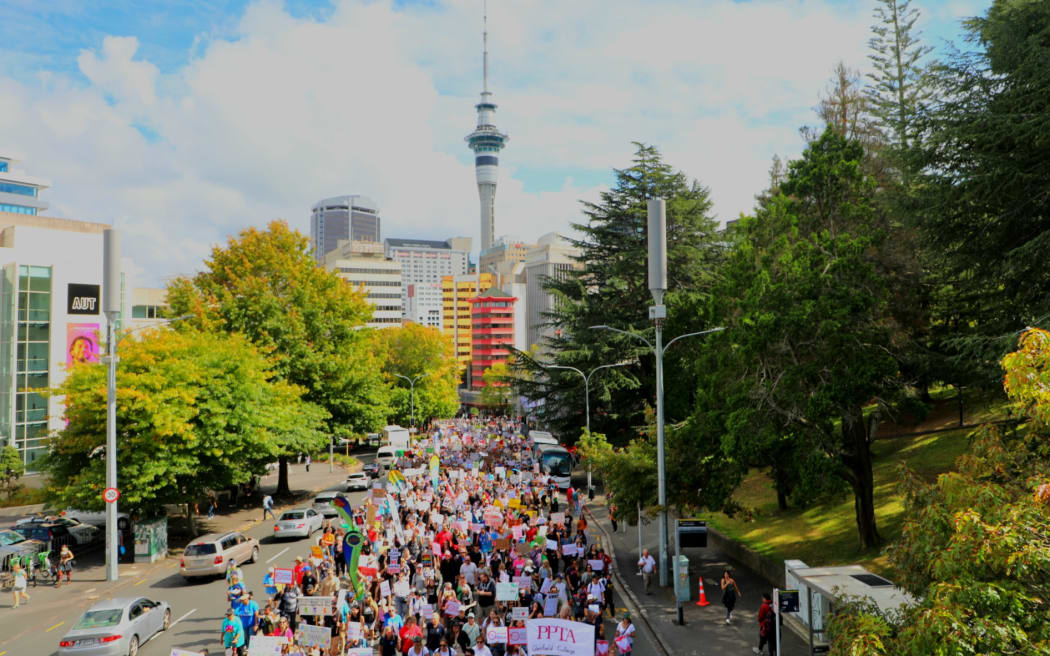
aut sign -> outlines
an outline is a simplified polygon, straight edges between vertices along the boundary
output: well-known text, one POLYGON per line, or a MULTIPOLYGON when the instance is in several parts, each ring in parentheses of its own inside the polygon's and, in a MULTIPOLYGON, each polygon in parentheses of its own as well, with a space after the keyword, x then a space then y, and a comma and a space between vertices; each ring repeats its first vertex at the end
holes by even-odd
POLYGON ((99 314, 100 286, 88 284, 71 283, 68 285, 67 302, 67 314, 94 315, 99 314))

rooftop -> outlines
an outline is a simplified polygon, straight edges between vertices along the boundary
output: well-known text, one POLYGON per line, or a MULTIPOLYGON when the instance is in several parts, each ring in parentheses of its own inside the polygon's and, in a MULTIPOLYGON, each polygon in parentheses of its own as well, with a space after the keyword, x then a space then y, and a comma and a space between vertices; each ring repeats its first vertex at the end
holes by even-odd
POLYGON ((429 240, 401 238, 388 238, 384 240, 387 246, 391 247, 408 248, 421 248, 444 249, 446 250, 451 248, 447 241, 429 240))

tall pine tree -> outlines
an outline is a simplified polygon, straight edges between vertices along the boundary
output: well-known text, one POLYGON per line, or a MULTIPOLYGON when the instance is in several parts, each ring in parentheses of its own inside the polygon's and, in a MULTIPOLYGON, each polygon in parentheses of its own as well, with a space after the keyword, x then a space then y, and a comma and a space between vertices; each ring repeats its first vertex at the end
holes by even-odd
MULTIPOLYGON (((670 313, 664 329, 669 337, 706 327, 699 317, 721 253, 708 190, 664 162, 655 147, 638 143, 631 167, 615 171, 616 184, 595 203, 583 202, 586 222, 573 225, 583 236, 572 243, 580 249, 580 270, 563 279, 550 279, 545 286, 559 301, 546 319, 553 332, 542 347, 548 362, 576 367, 586 372, 600 365, 625 361, 638 361, 634 366, 609 369, 596 374, 591 383, 591 422, 593 431, 605 433, 615 445, 625 443, 644 423, 645 406, 654 404, 654 359, 643 343, 610 332, 590 329, 602 324, 643 334, 652 342, 652 329, 647 310, 652 304, 647 277, 647 199, 659 197, 666 199, 669 291, 664 299, 670 313)), ((537 411, 539 421, 572 441, 585 424, 583 383, 577 373, 558 370, 541 371, 533 359, 520 358, 520 366, 532 368, 530 379, 519 384, 526 396, 542 402, 537 411)), ((694 387, 688 364, 692 346, 686 340, 669 351, 665 369, 668 422, 684 419, 690 411, 694 387)))

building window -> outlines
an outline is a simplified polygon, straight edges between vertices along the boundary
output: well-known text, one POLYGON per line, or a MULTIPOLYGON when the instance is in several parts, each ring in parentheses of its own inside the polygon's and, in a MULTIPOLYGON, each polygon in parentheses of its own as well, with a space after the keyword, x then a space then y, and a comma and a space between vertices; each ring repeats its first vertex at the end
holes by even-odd
POLYGON ((33 215, 37 215, 37 208, 29 207, 18 205, 0 203, 0 212, 5 212, 18 214, 33 215))
MULTIPOLYGON (((4 396, 9 399, 13 391, 15 399, 14 443, 29 471, 37 470, 36 461, 46 453, 48 406, 46 397, 37 391, 49 388, 49 362, 51 315, 51 268, 46 266, 18 266, 17 291, 11 290, 16 295, 17 327, 14 335, 15 365, 15 384, 13 390, 2 389, 4 396)), ((4 299, 7 303, 8 290, 5 284, 4 299)))
POLYGON ((160 319, 165 317, 166 310, 166 306, 160 305, 134 305, 132 308, 132 319, 160 319))
POLYGON ((0 182, 0 192, 4 192, 16 194, 33 197, 37 197, 37 187, 6 182, 0 182))

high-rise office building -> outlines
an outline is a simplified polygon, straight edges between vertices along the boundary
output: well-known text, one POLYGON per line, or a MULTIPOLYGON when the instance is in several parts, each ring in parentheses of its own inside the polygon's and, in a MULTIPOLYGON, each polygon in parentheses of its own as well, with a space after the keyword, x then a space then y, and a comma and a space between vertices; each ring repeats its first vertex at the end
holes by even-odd
POLYGON ((487 13, 484 18, 483 41, 483 89, 480 100, 476 106, 477 116, 477 125, 474 131, 465 137, 469 147, 475 154, 475 168, 480 202, 481 238, 479 248, 483 252, 492 245, 495 233, 494 214, 494 201, 498 176, 498 155, 509 139, 508 135, 499 131, 494 124, 494 116, 497 105, 492 101, 488 86, 487 13))
POLYGON ((380 242, 380 219, 378 206, 370 198, 360 195, 348 195, 323 199, 312 207, 310 239, 315 259, 318 263, 323 263, 326 255, 337 248, 341 240, 348 240, 356 242, 380 242))
POLYGON ((0 153, 0 212, 30 215, 36 215, 48 207, 47 203, 43 202, 39 199, 39 192, 49 187, 50 183, 40 178, 27 175, 14 169, 12 165, 18 160, 11 156, 0 153))
POLYGON ((515 275, 520 268, 516 266, 524 262, 527 254, 535 245, 513 237, 502 236, 485 249, 479 253, 479 271, 495 273, 502 279, 501 285, 515 275))
POLYGON ((403 302, 406 320, 438 328, 442 328, 442 277, 448 275, 462 275, 468 272, 471 238, 457 237, 443 241, 389 238, 384 241, 386 257, 401 263, 403 302))
POLYGON ((460 366, 469 371, 471 352, 471 300, 479 295, 482 291, 495 285, 496 278, 492 273, 474 273, 442 277, 442 332, 450 336, 453 340, 456 356, 460 366))
POLYGON ((544 289, 545 281, 563 279, 572 271, 581 269, 583 265, 574 258, 579 255, 580 251, 559 234, 551 232, 542 236, 536 245, 527 252, 524 262, 526 293, 525 304, 527 318, 527 343, 529 347, 542 343, 543 337, 549 334, 552 329, 546 325, 547 319, 545 315, 554 309, 555 298, 544 289))
POLYGON ((403 311, 401 267, 399 263, 385 257, 382 244, 371 241, 354 241, 342 240, 337 247, 326 255, 323 263, 326 269, 333 271, 352 284, 362 290, 373 309, 373 317, 365 324, 372 328, 401 327, 403 311))
POLYGON ((519 299, 504 291, 494 287, 482 292, 471 300, 471 380, 470 385, 471 389, 478 390, 485 386, 484 373, 493 366, 508 360, 515 335, 515 303, 519 299))

